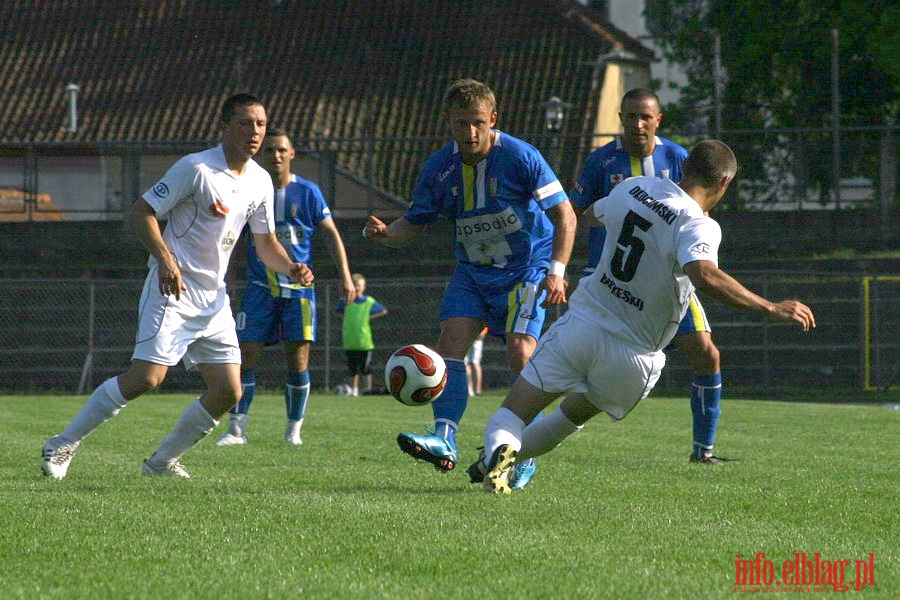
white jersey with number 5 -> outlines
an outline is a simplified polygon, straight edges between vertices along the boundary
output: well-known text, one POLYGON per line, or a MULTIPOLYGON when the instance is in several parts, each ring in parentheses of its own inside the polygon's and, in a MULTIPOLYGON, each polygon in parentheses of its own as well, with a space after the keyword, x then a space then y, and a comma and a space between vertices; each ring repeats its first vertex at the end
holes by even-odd
MULTIPOLYGON (((143 197, 159 217, 167 216, 168 222, 162 235, 166 245, 174 255, 180 270, 210 291, 224 287, 229 258, 244 225, 249 223, 252 233, 274 233, 273 200, 273 186, 269 174, 253 160, 248 161, 242 174, 238 175, 229 170, 223 147, 219 146, 182 157, 169 170, 143 197)), ((149 262, 151 268, 155 266, 156 260, 151 256, 149 262)))
POLYGON ((721 231, 718 224, 704 214, 700 205, 670 180, 653 177, 633 177, 622 182, 606 197, 593 204, 594 215, 605 223, 607 234, 601 258, 595 272, 581 281, 570 301, 570 310, 611 334, 648 351, 657 351, 667 346, 675 334, 694 288, 682 269, 685 264, 699 260, 707 260, 717 265, 721 231))

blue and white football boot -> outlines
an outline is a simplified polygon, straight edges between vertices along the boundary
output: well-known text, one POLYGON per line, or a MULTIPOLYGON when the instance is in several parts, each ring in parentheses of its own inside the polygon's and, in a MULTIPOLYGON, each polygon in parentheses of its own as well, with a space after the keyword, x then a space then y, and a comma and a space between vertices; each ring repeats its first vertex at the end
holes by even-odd
POLYGON ((428 428, 425 435, 420 435, 409 433, 400 433, 396 439, 402 451, 419 460, 424 460, 434 465, 435 469, 446 473, 454 469, 458 461, 456 449, 447 439, 438 435, 433 429, 428 428))
POLYGON ((536 462, 534 458, 531 458, 521 463, 517 462, 514 466, 514 470, 509 479, 510 487, 515 490, 521 490, 529 483, 536 471, 536 462))

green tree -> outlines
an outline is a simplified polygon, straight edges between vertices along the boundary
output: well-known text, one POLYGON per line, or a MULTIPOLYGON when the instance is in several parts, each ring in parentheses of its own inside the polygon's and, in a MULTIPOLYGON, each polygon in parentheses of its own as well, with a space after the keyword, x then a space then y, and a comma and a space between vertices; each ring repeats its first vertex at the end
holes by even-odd
POLYGON ((669 120, 678 119, 682 126, 697 115, 697 106, 712 110, 714 98, 714 38, 717 32, 721 40, 721 58, 724 74, 723 99, 723 119, 727 128, 820 126, 829 124, 831 117, 831 28, 839 32, 841 114, 852 122, 880 124, 886 116, 896 117, 898 110, 898 83, 900 79, 900 9, 896 4, 877 0, 786 0, 766 2, 755 0, 658 0, 652 4, 651 31, 667 58, 680 64, 686 69, 688 80, 678 107, 667 107, 669 120))
MULTIPOLYGON (((900 9, 897 4, 880 0, 658 0, 650 5, 649 28, 666 57, 684 67, 688 82, 681 90, 679 105, 666 107, 667 121, 675 128, 708 134, 713 130, 715 92, 714 39, 720 37, 722 129, 727 130, 768 128, 768 135, 727 136, 740 156, 745 187, 739 196, 759 201, 816 196, 826 203, 832 190, 832 134, 828 131, 784 132, 784 128, 826 128, 832 126, 832 29, 838 32, 841 125, 883 125, 888 118, 896 118, 900 104, 897 85, 900 80, 900 9)), ((859 176, 875 181, 878 177, 877 132, 860 136, 845 135, 842 141, 842 177, 859 176)), ((731 198, 731 206, 739 206, 742 200, 731 198)))

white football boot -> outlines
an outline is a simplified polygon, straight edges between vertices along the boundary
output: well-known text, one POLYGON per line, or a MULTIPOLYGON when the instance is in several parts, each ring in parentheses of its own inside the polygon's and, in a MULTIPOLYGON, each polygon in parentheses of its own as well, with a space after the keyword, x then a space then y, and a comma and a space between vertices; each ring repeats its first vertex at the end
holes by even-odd
POLYGON ((64 441, 65 440, 57 435, 47 441, 44 446, 42 452, 43 461, 42 468, 44 474, 50 478, 59 480, 65 477, 68 469, 73 458, 78 444, 64 441))
POLYGON ((244 435, 237 436, 229 432, 221 436, 215 443, 217 446, 221 446, 244 445, 248 444, 248 438, 244 435))
POLYGON ((299 420, 288 420, 285 432, 285 444, 292 445, 298 446, 303 444, 301 436, 301 430, 303 422, 303 418, 299 420))
POLYGON ((190 478, 189 474, 181 463, 174 461, 170 463, 165 463, 158 465, 151 463, 153 456, 144 460, 140 474, 147 476, 165 476, 186 478, 190 478))

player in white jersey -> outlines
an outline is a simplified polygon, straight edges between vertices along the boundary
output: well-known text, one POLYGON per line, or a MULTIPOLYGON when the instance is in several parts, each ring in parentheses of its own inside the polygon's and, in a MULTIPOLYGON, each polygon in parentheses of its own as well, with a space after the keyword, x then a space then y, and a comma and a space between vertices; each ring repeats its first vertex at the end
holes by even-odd
POLYGON ((684 163, 681 183, 650 177, 635 177, 624 181, 608 196, 595 202, 585 212, 596 224, 605 223, 608 233, 596 271, 580 283, 570 300, 570 310, 547 330, 500 409, 489 420, 484 434, 485 452, 490 461, 471 465, 482 471, 485 490, 495 493, 510 493, 509 477, 517 461, 547 453, 601 411, 616 420, 623 418, 654 387, 665 362, 664 347, 672 340, 695 288, 731 306, 764 314, 771 319, 797 323, 805 332, 816 325, 811 308, 792 300, 775 303, 756 295, 717 267, 717 256, 721 233, 717 223, 705 215, 721 199, 738 169, 732 150, 720 141, 710 140, 699 143, 684 163), (553 414, 532 423, 534 416, 563 393, 567 395, 553 414))
POLYGON ((259 98, 241 93, 226 100, 221 111, 222 145, 181 158, 132 208, 131 219, 138 236, 150 255, 149 268, 139 306, 139 323, 131 366, 125 373, 109 379, 96 388, 79 413, 60 434, 49 439, 43 449, 43 473, 56 480, 65 477, 76 450, 86 436, 125 407, 126 403, 162 384, 169 368, 182 361, 187 369, 198 368, 208 389, 184 411, 173 429, 143 465, 142 474, 190 477, 178 459, 212 430, 221 416, 240 398, 240 352, 225 282, 229 258, 242 227, 249 225, 262 260, 273 269, 303 284, 311 283, 314 275, 307 265, 292 261, 276 238, 272 209, 273 190, 268 173, 250 159, 260 148, 267 126, 266 110, 259 98), (165 217, 169 220, 163 232, 158 219, 165 217))
MULTIPOLYGON (((641 175, 658 177, 678 182, 681 178, 681 165, 688 155, 688 151, 672 141, 656 135, 663 119, 658 96, 650 89, 636 88, 627 92, 622 99, 619 113, 623 133, 612 142, 591 152, 586 160, 571 195, 572 202, 576 209, 582 211, 600 198, 607 196, 613 188, 628 177, 641 175)), ((720 401, 724 390, 719 351, 713 340, 710 325, 700 300, 693 295, 672 344, 684 353, 693 370, 689 404, 692 415, 692 446, 689 459, 692 463, 711 465, 723 464, 727 460, 713 454, 720 414, 720 401)), ((605 227, 590 227, 588 239, 588 260, 584 273, 592 272, 600 257, 606 235, 605 227)))

